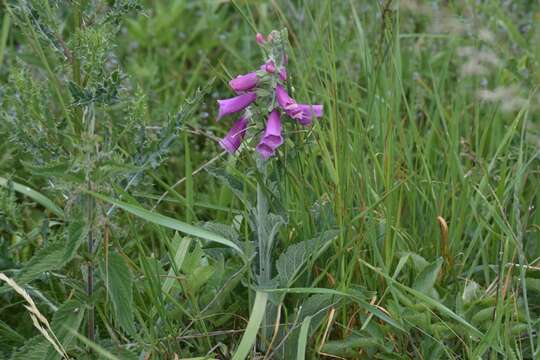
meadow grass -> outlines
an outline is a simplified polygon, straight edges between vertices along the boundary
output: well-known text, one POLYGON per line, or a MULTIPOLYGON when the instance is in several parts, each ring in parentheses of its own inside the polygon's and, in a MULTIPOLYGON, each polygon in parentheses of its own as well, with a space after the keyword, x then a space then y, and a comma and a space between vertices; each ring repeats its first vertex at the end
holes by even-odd
MULTIPOLYGON (((412 1, 232 1, 120 1, 108 3, 4 1, 0 39, 1 82, 0 229, 0 270, 23 287, 51 323, 51 331, 71 358, 147 359, 300 359, 335 358, 358 359, 534 359, 540 357, 540 214, 539 129, 540 35, 538 2, 412 1), (254 33, 286 28, 289 34, 289 73, 295 97, 324 105, 324 115, 313 127, 287 126, 287 140, 268 167, 270 210, 288 221, 280 230, 273 253, 275 284, 258 284, 253 225, 249 222, 260 177, 250 143, 234 156, 225 154, 215 141, 230 127, 230 118, 216 123, 216 99, 230 96, 227 81, 261 63, 254 33)), ((41 359, 61 356, 34 326, 22 299, 8 286, 0 288, 0 355, 12 359, 41 359)))

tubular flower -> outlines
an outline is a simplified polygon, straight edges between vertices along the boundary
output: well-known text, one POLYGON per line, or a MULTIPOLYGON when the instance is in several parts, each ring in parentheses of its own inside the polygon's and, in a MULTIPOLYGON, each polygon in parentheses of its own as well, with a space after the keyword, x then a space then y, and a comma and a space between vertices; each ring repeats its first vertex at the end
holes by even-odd
POLYGON ((323 107, 324 106, 320 105, 298 104, 300 111, 300 117, 294 119, 297 119, 299 123, 305 126, 311 125, 313 120, 313 117, 318 117, 316 118, 322 117, 323 113, 323 107))
POLYGON ((227 115, 241 111, 249 105, 256 100, 256 96, 255 92, 250 92, 228 99, 218 100, 219 108, 218 116, 218 120, 227 115))
POLYGON ((239 147, 245 135, 248 122, 248 120, 244 115, 237 120, 229 131, 224 138, 219 141, 220 146, 225 150, 231 154, 235 152, 239 147))
POLYGON ((280 116, 278 110, 274 109, 270 114, 267 121, 265 131, 263 136, 260 142, 257 146, 256 149, 263 158, 266 159, 273 155, 275 151, 283 142, 283 138, 281 132, 281 123, 280 116))
POLYGON ((283 86, 278 84, 275 91, 276 99, 281 108, 286 111, 289 108, 293 105, 297 103, 291 98, 283 87, 283 86))
POLYGON ((298 121, 302 125, 307 126, 312 124, 313 117, 321 117, 323 113, 323 106, 321 105, 298 104, 295 100, 290 97, 286 91, 281 85, 277 85, 275 95, 276 93, 276 99, 278 103, 288 116, 298 121))
POLYGON ((229 81, 230 87, 237 93, 250 90, 257 86, 259 80, 257 76, 256 72, 251 72, 245 75, 241 75, 229 81))

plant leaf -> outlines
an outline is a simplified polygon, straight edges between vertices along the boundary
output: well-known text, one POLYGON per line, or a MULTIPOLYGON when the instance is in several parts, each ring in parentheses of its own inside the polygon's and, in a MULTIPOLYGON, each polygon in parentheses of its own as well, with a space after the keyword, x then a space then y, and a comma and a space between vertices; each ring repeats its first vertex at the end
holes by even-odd
POLYGON ((280 283, 282 287, 289 287, 294 281, 296 277, 310 256, 317 257, 329 244, 331 240, 337 236, 337 231, 326 231, 319 237, 313 239, 307 240, 291 245, 281 254, 276 262, 276 266, 280 283))
POLYGON ((46 358, 48 350, 50 344, 42 335, 33 337, 26 341, 24 345, 13 353, 10 359, 13 360, 42 360, 46 358))
POLYGON ((438 258, 436 261, 430 264, 422 270, 422 271, 417 277, 412 288, 427 295, 431 297, 434 292, 434 286, 441 268, 443 262, 443 258, 438 258))
POLYGON ((297 355, 297 360, 304 360, 308 337, 310 324, 311 322, 311 316, 307 316, 302 323, 302 325, 300 331, 298 342, 297 355))
POLYGON ((15 280, 20 284, 25 284, 37 278, 44 272, 60 269, 72 259, 76 255, 77 251, 86 235, 85 227, 83 221, 75 221, 70 223, 66 231, 66 242, 64 243, 57 241, 49 244, 37 251, 34 255, 25 265, 15 280))
POLYGON ((219 235, 199 227, 194 226, 169 217, 167 216, 152 212, 138 206, 113 199, 107 196, 88 191, 88 193, 101 200, 107 202, 116 206, 144 220, 179 231, 183 233, 231 247, 242 255, 244 254, 241 249, 233 242, 219 235))
POLYGON ((130 270, 122 256, 114 252, 110 252, 107 264, 104 260, 100 261, 100 268, 101 274, 107 286, 107 291, 112 301, 116 316, 121 327, 130 334, 134 334, 135 330, 133 323, 133 295, 132 290, 133 286, 133 282, 130 270))
MULTIPOLYGON (((84 317, 84 307, 78 300, 68 300, 61 305, 55 313, 51 322, 51 328, 64 347, 67 348, 73 341, 74 336, 70 329, 78 330, 84 317)), ((54 360, 58 358, 58 354, 52 345, 49 345, 47 356, 43 359, 54 360)))
POLYGON ((232 359, 233 360, 245 360, 249 353, 256 339, 258 331, 265 314, 267 301, 268 301, 268 292, 257 291, 252 310, 246 329, 239 345, 232 359))
POLYGON ((64 212, 54 203, 49 199, 40 193, 34 190, 27 186, 20 184, 16 182, 10 181, 0 176, 0 186, 7 188, 11 185, 14 190, 30 198, 43 206, 48 209, 60 218, 64 218, 64 212))

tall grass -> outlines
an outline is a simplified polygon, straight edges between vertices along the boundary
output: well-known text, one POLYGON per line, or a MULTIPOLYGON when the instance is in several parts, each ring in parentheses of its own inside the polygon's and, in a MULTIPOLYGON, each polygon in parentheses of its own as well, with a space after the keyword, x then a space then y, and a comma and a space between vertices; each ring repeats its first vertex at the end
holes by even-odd
MULTIPOLYGON (((533 359, 539 356, 540 167, 539 158, 540 5, 536 2, 462 1, 450 4, 440 1, 232 1, 120 1, 112 2, 4 1, 0 39, 1 118, 0 129, 0 270, 24 288, 47 319, 69 357, 135 359, 216 358, 305 359, 326 358, 533 359), (215 99, 227 97, 226 83, 233 75, 247 72, 261 62, 254 35, 286 27, 289 33, 289 74, 296 98, 325 103, 325 115, 310 128, 290 126, 286 143, 268 167, 270 211, 286 218, 273 250, 275 287, 257 286, 256 247, 249 219, 259 178, 250 146, 235 156, 223 154, 216 141, 228 128, 215 120, 215 99), (86 291, 89 269, 93 269, 93 292, 86 291), (88 250, 82 245, 92 235, 94 242, 88 250)), ((58 356, 48 341, 37 331, 16 293, 0 287, 0 354, 11 359, 41 359, 58 356)))

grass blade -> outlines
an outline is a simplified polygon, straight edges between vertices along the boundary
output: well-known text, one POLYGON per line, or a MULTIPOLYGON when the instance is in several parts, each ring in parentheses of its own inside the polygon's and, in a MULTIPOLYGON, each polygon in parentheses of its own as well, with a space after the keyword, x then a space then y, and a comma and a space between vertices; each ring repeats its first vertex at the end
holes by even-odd
POLYGON ((297 360, 303 360, 305 359, 305 355, 310 325, 312 316, 307 316, 302 323, 299 335, 298 345, 297 352, 297 360))
POLYGON ((241 360, 245 359, 248 355, 252 347, 255 342, 258 331, 266 311, 266 306, 268 299, 268 292, 257 291, 251 314, 249 321, 243 336, 239 345, 232 359, 233 360, 241 360))
POLYGON ((243 255, 242 251, 236 244, 220 235, 214 233, 199 227, 194 226, 161 214, 155 213, 135 205, 123 202, 98 193, 88 191, 89 194, 103 201, 107 202, 132 214, 146 221, 172 229, 189 235, 225 245, 235 250, 243 255))
POLYGON ((14 190, 30 198, 36 202, 43 206, 52 212, 56 215, 62 218, 64 217, 63 210, 56 205, 56 204, 46 197, 40 193, 34 190, 27 186, 20 184, 16 182, 10 181, 0 176, 0 186, 2 187, 9 188, 11 182, 14 190))

